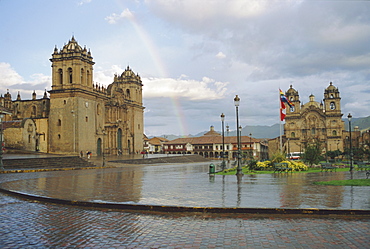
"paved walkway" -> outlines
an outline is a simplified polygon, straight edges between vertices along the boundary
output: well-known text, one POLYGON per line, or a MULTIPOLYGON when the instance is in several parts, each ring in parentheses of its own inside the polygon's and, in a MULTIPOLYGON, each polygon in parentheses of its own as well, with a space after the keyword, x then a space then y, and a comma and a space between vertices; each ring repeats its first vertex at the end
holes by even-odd
MULTIPOLYGON (((0 248, 74 248, 78 247, 91 248, 369 248, 370 218, 366 217, 340 216, 294 216, 235 214, 132 212, 109 209, 97 209, 32 202, 5 195, 0 193, 0 248)), ((245 175, 239 184, 235 176, 221 177, 208 177, 208 163, 183 165, 155 165, 143 166, 113 165, 119 168, 96 170, 62 171, 0 175, 1 187, 35 195, 50 196, 54 198, 62 197, 74 200, 121 203, 135 203, 145 205, 181 205, 186 206, 251 207, 300 208, 357 209, 370 210, 368 190, 344 187, 315 189, 310 183, 317 178, 309 174, 277 175, 245 175)), ((338 172, 317 174, 326 179, 350 177, 349 175, 338 172)))

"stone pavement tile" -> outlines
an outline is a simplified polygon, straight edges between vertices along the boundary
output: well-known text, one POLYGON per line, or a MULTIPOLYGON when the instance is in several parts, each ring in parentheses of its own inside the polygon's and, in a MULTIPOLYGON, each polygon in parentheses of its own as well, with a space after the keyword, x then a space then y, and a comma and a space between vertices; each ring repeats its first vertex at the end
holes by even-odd
POLYGON ((39 203, 26 201, 6 195, 0 194, 0 248, 122 248, 369 248, 368 238, 370 237, 370 219, 363 219, 288 217, 283 218, 269 217, 254 217, 241 214, 236 216, 220 215, 201 215, 153 213, 140 213, 103 209, 92 209, 39 203))

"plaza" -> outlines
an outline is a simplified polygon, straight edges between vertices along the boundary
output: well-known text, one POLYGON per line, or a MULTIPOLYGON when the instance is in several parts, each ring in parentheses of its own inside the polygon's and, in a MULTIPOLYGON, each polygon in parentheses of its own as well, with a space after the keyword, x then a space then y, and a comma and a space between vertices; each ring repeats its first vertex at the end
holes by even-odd
MULTIPOLYGON (((76 202, 99 203, 100 208, 66 205, 28 200, 5 194, 0 194, 0 202, 2 206, 0 232, 0 244, 2 248, 63 248, 67 247, 102 248, 344 248, 365 248, 369 245, 367 239, 370 233, 369 216, 370 205, 367 187, 354 187, 316 186, 311 183, 318 180, 347 179, 352 176, 347 172, 334 172, 286 174, 244 175, 239 183, 234 176, 213 176, 208 174, 209 162, 179 164, 131 165, 110 162, 118 158, 108 157, 107 168, 99 169, 37 172, 6 174, 0 174, 0 188, 31 196, 67 200, 71 203, 76 202), (177 212, 133 210, 124 209, 125 204, 152 207, 188 207, 226 209, 223 213, 201 212, 177 212), (267 213, 243 213, 230 211, 245 208, 287 210, 339 210, 344 215, 313 215, 305 213, 282 215, 280 211, 267 213), (351 211, 362 211, 367 215, 347 215, 351 211), (118 204, 117 209, 104 204, 118 204)), ((354 172, 353 178, 362 177, 361 172, 354 172)), ((102 162, 100 158, 92 158, 96 165, 102 162)))

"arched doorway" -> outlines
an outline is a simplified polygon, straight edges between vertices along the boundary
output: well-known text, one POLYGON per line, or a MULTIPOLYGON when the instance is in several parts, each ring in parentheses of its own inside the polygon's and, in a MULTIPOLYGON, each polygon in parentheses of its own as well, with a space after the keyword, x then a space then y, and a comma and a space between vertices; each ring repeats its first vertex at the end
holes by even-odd
POLYGON ((122 130, 119 128, 117 132, 117 149, 119 153, 121 151, 122 153, 122 130))
POLYGON ((101 138, 98 138, 97 143, 97 155, 100 156, 102 155, 102 142, 101 138))

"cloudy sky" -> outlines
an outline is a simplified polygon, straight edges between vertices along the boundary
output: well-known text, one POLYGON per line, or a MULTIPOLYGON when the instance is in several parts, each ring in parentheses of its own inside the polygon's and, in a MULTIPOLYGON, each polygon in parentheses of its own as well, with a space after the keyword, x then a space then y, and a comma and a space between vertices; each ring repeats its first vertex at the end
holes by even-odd
POLYGON ((50 58, 55 46, 60 49, 74 36, 80 45, 89 48, 96 63, 94 69, 94 81, 106 86, 112 82, 114 73, 121 73, 128 66, 142 77, 144 86, 145 124, 145 133, 149 136, 165 134, 195 134, 209 129, 212 124, 216 130, 221 130, 220 114, 225 113, 225 121, 233 131, 236 125, 233 100, 236 94, 240 97, 240 123, 243 127, 247 125, 271 125, 279 123, 278 89, 285 91, 292 85, 299 92, 301 101, 305 104, 313 93, 319 103, 323 98, 324 89, 332 82, 341 92, 343 115, 347 116, 349 112, 355 117, 365 117, 370 115, 370 1, 270 0, 153 0, 65 0, 61 1, 35 0, 0 0, 0 93, 4 94, 8 88, 14 100, 19 90, 23 99, 30 99, 34 89, 40 98, 45 89, 51 90, 51 75, 50 58))

